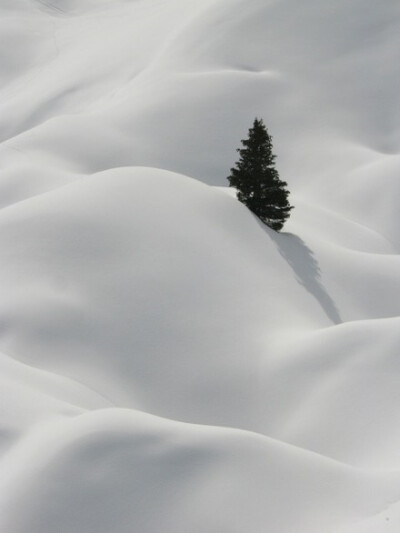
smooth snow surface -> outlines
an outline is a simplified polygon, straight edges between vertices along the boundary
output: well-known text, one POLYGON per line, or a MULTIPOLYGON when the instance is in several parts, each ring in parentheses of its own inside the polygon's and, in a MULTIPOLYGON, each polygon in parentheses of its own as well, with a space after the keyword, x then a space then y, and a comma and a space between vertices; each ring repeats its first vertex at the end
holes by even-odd
POLYGON ((19 533, 396 533, 400 531, 400 56, 400 2, 283 0, 0 0, 0 532, 19 533), (295 210, 281 235, 264 226, 224 187, 239 144, 256 115, 263 118, 273 136, 278 170, 288 184, 295 210))

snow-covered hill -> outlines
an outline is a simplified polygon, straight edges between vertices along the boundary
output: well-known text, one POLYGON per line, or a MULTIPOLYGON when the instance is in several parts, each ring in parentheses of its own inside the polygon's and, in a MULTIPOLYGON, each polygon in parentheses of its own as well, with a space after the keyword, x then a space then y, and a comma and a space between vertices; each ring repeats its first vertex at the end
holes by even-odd
POLYGON ((0 531, 6 533, 224 533, 397 533, 400 527, 400 280, 399 31, 400 7, 397 0, 322 3, 314 0, 205 0, 0 0, 0 206, 0 531), (295 210, 281 235, 264 226, 224 188, 240 142, 255 116, 263 117, 273 137, 278 169, 289 186, 295 210))

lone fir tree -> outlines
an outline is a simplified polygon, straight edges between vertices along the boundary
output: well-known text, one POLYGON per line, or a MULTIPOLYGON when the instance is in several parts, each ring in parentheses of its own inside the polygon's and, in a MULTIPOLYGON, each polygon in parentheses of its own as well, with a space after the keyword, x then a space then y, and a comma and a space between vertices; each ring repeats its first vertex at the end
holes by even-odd
POLYGON ((285 222, 289 218, 292 207, 289 203, 288 198, 289 193, 286 189, 287 183, 281 180, 277 171, 274 166, 275 156, 272 152, 272 138, 269 134, 262 120, 255 118, 253 125, 249 130, 248 138, 241 141, 243 148, 237 148, 240 158, 235 168, 231 168, 231 174, 228 178, 230 186, 237 188, 237 199, 243 203, 268 226, 277 231, 281 230, 285 222))

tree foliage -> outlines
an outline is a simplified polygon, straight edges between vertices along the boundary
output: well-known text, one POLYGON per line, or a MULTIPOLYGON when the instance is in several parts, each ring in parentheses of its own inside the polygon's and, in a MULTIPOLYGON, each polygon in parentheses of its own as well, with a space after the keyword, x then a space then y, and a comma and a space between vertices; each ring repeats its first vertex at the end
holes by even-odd
POLYGON ((229 184, 237 189, 237 198, 243 203, 268 226, 277 231, 281 230, 285 222, 289 218, 291 209, 288 199, 287 183, 281 180, 275 166, 275 156, 272 151, 272 138, 268 133, 262 119, 255 118, 253 127, 249 129, 248 138, 241 141, 243 148, 237 148, 240 158, 235 167, 231 169, 231 173, 228 177, 229 184))

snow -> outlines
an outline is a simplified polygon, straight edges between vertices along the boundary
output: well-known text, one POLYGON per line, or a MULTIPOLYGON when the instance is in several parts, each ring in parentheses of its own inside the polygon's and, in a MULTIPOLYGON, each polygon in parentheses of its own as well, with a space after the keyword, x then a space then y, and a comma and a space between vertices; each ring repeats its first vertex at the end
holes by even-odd
POLYGON ((0 167, 0 531, 10 533, 247 532, 256 533, 393 533, 400 529, 400 454, 399 385, 400 366, 399 101, 399 5, 396 0, 323 3, 310 0, 217 0, 113 0, 2 0, 0 7, 0 167), (262 117, 274 138, 278 170, 289 186, 294 212, 280 235, 264 226, 226 188, 226 177, 237 156, 235 150, 256 116, 262 117))

